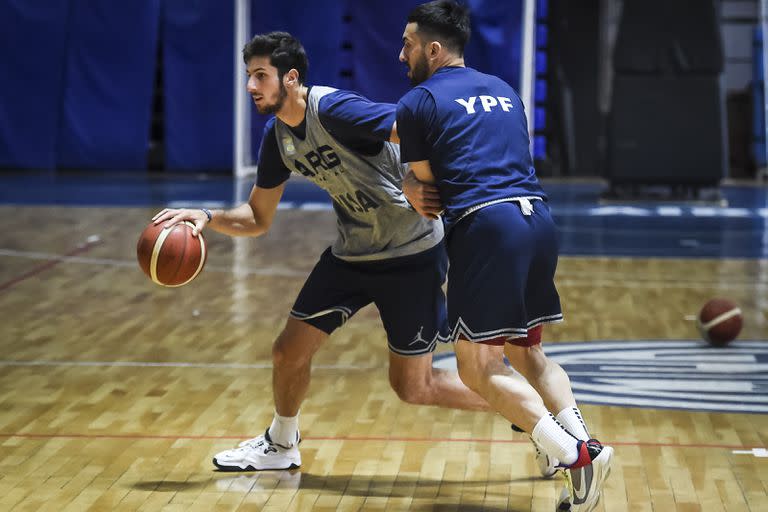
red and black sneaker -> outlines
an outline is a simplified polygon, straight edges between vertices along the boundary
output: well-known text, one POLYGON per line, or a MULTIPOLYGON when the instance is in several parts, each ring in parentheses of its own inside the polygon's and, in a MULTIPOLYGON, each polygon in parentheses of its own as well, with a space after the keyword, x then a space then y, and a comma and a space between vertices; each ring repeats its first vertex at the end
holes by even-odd
POLYGON ((592 511, 597 505, 604 482, 610 472, 610 466, 614 451, 612 447, 602 445, 597 439, 591 439, 587 441, 578 441, 578 459, 565 470, 566 486, 562 493, 556 511, 584 512, 592 511))

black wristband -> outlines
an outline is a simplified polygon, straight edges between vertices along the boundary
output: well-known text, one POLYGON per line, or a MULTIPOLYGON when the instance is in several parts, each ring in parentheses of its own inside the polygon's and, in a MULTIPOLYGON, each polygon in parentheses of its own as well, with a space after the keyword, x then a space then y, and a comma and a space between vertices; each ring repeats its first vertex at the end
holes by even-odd
POLYGON ((200 208, 206 215, 209 222, 211 221, 213 216, 210 210, 206 208, 200 208))

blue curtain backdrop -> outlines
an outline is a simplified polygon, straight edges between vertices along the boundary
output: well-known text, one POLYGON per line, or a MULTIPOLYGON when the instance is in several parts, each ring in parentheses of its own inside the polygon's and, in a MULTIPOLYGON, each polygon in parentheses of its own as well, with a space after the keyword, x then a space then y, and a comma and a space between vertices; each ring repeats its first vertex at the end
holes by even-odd
MULTIPOLYGON (((402 0, 395 2, 384 0, 369 0, 365 2, 350 1, 352 54, 353 88, 372 99, 378 101, 396 102, 410 87, 406 74, 407 68, 398 59, 401 46, 401 39, 408 15, 412 8, 424 2, 417 0, 402 0)), ((498 75, 517 88, 519 83, 521 36, 522 0, 469 0, 472 16, 472 35, 465 51, 465 62, 469 66, 484 72, 498 75)))
POLYGON ((58 167, 117 170, 145 169, 152 103, 158 23, 159 0, 145 0, 141 2, 116 2, 109 0, 80 0, 71 2, 61 119, 57 143, 57 163, 58 167))
MULTIPOLYGON (((245 41, 234 43, 233 1, 211 0, 150 0, 122 3, 111 0, 49 0, 45 2, 9 0, 0 3, 0 167, 9 168, 146 170, 158 42, 162 42, 162 62, 166 164, 171 170, 198 171, 231 168, 233 140, 233 64, 245 41)), ((376 101, 395 102, 409 88, 404 65, 397 60, 407 13, 420 2, 413 0, 252 0, 251 33, 285 29, 302 39, 310 58, 308 83, 355 89, 376 101)), ((466 52, 467 64, 481 71, 497 74, 517 88, 519 80, 522 0, 468 0, 473 12, 473 35, 466 52)), ((266 117, 254 113, 253 148, 257 149, 266 117)), ((238 60, 239 90, 246 95, 244 66, 238 60)))
MULTIPOLYGON (((286 31, 300 39, 309 56, 308 83, 313 84, 340 87, 344 86, 341 72, 345 65, 346 52, 342 48, 344 24, 343 18, 346 11, 346 1, 337 0, 315 0, 311 2, 299 0, 285 0, 278 2, 267 0, 255 0, 251 5, 251 30, 252 34, 274 31, 286 31)), ((251 149, 255 159, 258 152, 264 126, 269 116, 259 115, 254 106, 252 112, 251 149)), ((242 94, 246 94, 245 64, 242 64, 241 87, 242 94)), ((240 53, 246 40, 235 50, 240 53)))
MULTIPOLYGON (((353 89, 375 101, 395 102, 410 88, 405 66, 397 60, 401 47, 401 38, 409 11, 424 1, 416 0, 348 0, 335 2, 328 0, 314 3, 311 9, 295 7, 305 2, 292 2, 277 4, 264 0, 259 0, 252 13, 252 27, 254 32, 282 29, 287 30, 300 38, 306 49, 310 60, 309 83, 353 89)), ((517 88, 519 84, 521 59, 521 31, 523 0, 468 0, 472 15, 472 36, 464 54, 467 65, 488 73, 496 74, 517 88)), ((252 146, 256 156, 266 118, 255 113, 252 146)))
POLYGON ((165 110, 164 126, 165 130, 166 167, 172 170, 201 171, 231 169, 233 150, 233 62, 234 40, 233 29, 234 5, 232 1, 218 2, 207 0, 163 0, 161 36, 163 43, 163 91, 165 110))
POLYGON ((7 0, 0 3, 0 79, 0 167, 49 169, 55 167, 55 151, 60 111, 60 105, 63 94, 69 0, 52 0, 44 2, 30 2, 26 0, 7 0))

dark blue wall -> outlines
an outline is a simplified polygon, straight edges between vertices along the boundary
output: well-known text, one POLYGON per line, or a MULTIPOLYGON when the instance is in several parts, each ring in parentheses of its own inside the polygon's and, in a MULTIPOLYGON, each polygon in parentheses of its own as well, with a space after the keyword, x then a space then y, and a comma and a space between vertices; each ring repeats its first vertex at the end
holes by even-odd
MULTIPOLYGON (((0 167, 19 169, 63 169, 146 170, 158 42, 162 44, 162 59, 166 166, 170 169, 190 171, 230 168, 232 163, 233 70, 236 48, 234 44, 233 1, 210 0, 150 0, 122 3, 111 0, 49 0, 45 2, 6 0, 0 3, 0 134, 0 167)), ((408 88, 404 65, 398 62, 401 36, 409 10, 420 2, 412 0, 268 0, 252 0, 252 32, 287 30, 302 39, 310 58, 309 83, 355 89, 374 100, 395 102, 408 88)), ((521 0, 468 0, 473 12, 473 36, 466 54, 467 65, 499 75, 515 86, 519 85, 521 0)), ((255 115, 253 144, 258 143, 265 118, 255 115)))
MULTIPOLYGON (((252 12, 252 26, 255 32, 280 29, 289 31, 301 39, 308 53, 310 64, 309 83, 353 89, 375 101, 396 102, 410 87, 406 74, 407 68, 398 60, 403 32, 409 12, 424 0, 347 0, 343 1, 323 0, 312 4, 314 8, 299 15, 299 10, 288 6, 276 6, 270 2, 261 2, 265 9, 252 12)), ((520 77, 522 10, 523 0, 466 0, 472 11, 472 35, 465 54, 465 62, 478 70, 498 75, 517 88, 520 77)), ((252 148, 254 156, 257 152, 266 117, 256 114, 253 121, 252 148)))
POLYGON ((232 166, 233 144, 233 118, 234 2, 205 0, 163 0, 161 13, 163 52, 163 83, 166 168, 177 170, 191 170, 228 169, 232 166))
POLYGON ((80 1, 71 1, 67 29, 65 68, 55 157, 57 166, 67 168, 132 170, 145 168, 150 125, 158 25, 159 0, 146 0, 139 2, 80 1))
MULTIPOLYGON (((423 2, 418 0, 400 0, 394 3, 390 0, 370 0, 363 2, 350 1, 351 24, 350 33, 352 45, 351 69, 353 74, 352 87, 370 98, 381 101, 396 102, 409 88, 405 65, 399 62, 398 58, 401 47, 401 39, 408 14, 412 8, 423 2)), ((498 75, 517 87, 519 81, 521 38, 522 0, 468 0, 472 15, 472 35, 465 52, 465 64, 481 71, 498 75)))
POLYGON ((69 12, 69 0, 52 0, 48 2, 29 2, 25 0, 8 0, 0 3, 0 86, 0 167, 11 167, 52 168, 56 163, 55 153, 62 99, 64 95, 64 64, 66 55, 67 23, 69 12))

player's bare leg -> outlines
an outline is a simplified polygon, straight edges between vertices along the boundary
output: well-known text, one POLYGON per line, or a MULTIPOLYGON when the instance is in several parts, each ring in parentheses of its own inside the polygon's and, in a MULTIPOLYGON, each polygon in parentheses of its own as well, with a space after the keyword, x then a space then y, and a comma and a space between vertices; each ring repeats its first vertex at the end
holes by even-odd
POLYGON ((285 327, 274 343, 272 353, 273 363, 272 384, 275 408, 278 415, 288 417, 296 416, 305 397, 310 383, 312 358, 328 337, 327 333, 303 321, 288 317, 285 327))
MULTIPOLYGON (((591 439, 575 400, 567 373, 556 363, 548 359, 539 344, 529 347, 518 346, 507 343, 504 351, 512 366, 526 378, 542 397, 549 410, 556 412, 556 419, 569 433, 579 440, 579 463, 565 471, 566 483, 558 501, 558 510, 586 511, 591 510, 597 505, 601 488, 610 471, 613 448, 609 446, 603 446, 596 440, 591 439), (578 467, 582 460, 588 464, 578 467)), ((538 443, 533 435, 532 440, 536 449, 536 461, 543 475, 554 474, 552 464, 559 462, 551 458, 550 453, 538 443)))
POLYGON ((328 337, 326 333, 303 321, 289 318, 285 327, 273 345, 273 394, 276 412, 270 427, 261 435, 241 443, 238 448, 221 452, 214 456, 213 463, 220 469, 226 471, 239 471, 295 468, 301 466, 301 458, 298 446, 300 439, 298 424, 298 415, 300 407, 306 395, 310 382, 312 357, 328 337))
POLYGON ((456 371, 432 368, 432 354, 425 354, 421 356, 407 357, 390 352, 389 373, 389 378, 391 386, 401 400, 410 404, 425 405, 468 410, 485 411, 490 411, 491 407, 486 400, 470 389, 461 380, 456 371))
POLYGON ((509 369, 503 362, 503 347, 470 342, 460 338, 455 345, 460 378, 467 386, 485 399, 493 409, 511 422, 519 426, 527 432, 531 432, 541 417, 549 414, 544 403, 533 387, 522 377, 509 369))
POLYGON ((524 376, 540 395, 548 409, 565 428, 571 434, 579 440, 587 441, 591 437, 575 400, 568 375, 559 364, 547 358, 540 344, 529 347, 513 345, 508 342, 505 346, 505 354, 514 368, 524 376))
MULTIPOLYGON (((519 373, 523 375, 542 398, 548 410, 556 414, 562 411, 576 410, 576 403, 571 390, 570 381, 564 370, 556 363, 548 359, 539 345, 528 347, 515 346, 506 342, 504 352, 511 364, 519 373)), ((556 468, 558 461, 552 458, 536 443, 530 435, 531 431, 526 432, 532 442, 535 452, 535 460, 541 474, 545 478, 553 477, 556 473, 556 468)), ((587 441, 589 437, 583 424, 579 426, 577 438, 587 441)), ((575 435, 571 428, 561 420, 561 417, 555 416, 562 423, 570 433, 575 435)))
POLYGON ((521 373, 542 398, 548 410, 556 413, 568 407, 576 407, 576 402, 572 392, 569 378, 560 365, 548 359, 539 344, 532 347, 525 347, 515 346, 507 343, 504 348, 504 352, 513 367, 521 373))
POLYGON ((557 506, 568 507, 574 511, 591 510, 597 502, 602 484, 608 473, 613 452, 611 447, 604 447, 596 440, 585 441, 577 440, 547 410, 542 399, 535 390, 524 378, 508 369, 502 359, 502 347, 474 343, 461 339, 455 345, 460 377, 468 386, 486 399, 493 408, 508 420, 530 433, 534 441, 551 457, 567 468, 567 484, 557 506))

